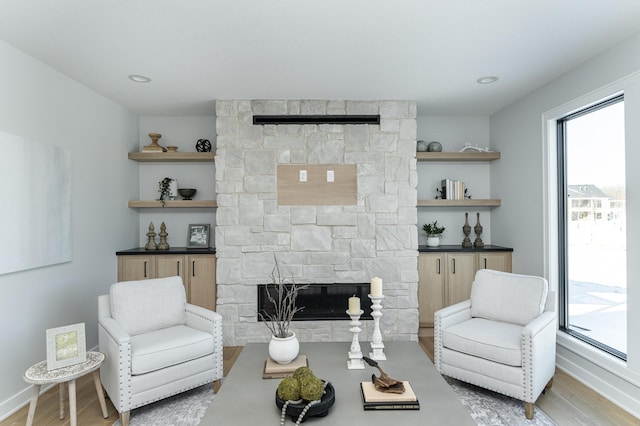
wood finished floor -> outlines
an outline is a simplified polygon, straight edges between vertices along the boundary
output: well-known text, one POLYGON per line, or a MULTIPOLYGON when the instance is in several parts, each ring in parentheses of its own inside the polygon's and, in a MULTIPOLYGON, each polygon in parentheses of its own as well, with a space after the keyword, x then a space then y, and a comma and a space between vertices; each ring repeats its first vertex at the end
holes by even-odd
MULTIPOLYGON (((560 426, 612 426, 639 425, 640 421, 601 396, 564 373, 557 371, 554 380, 553 388, 537 400, 536 406, 540 408, 560 426)), ((118 418, 117 412, 107 397, 107 405, 109 415, 108 419, 103 419, 91 375, 82 378, 77 381, 77 412, 78 426, 111 426, 118 418)), ((58 392, 56 387, 40 396, 34 421, 35 426, 69 426, 68 402, 65 408, 65 420, 58 419, 58 392)), ((25 426, 28 410, 27 405, 0 423, 0 426, 25 426)), ((243 347, 224 347, 224 376, 226 377, 243 347)), ((432 332, 421 330, 419 341, 426 354, 433 360, 433 339, 432 332)), ((225 389, 223 384, 221 390, 225 389)))

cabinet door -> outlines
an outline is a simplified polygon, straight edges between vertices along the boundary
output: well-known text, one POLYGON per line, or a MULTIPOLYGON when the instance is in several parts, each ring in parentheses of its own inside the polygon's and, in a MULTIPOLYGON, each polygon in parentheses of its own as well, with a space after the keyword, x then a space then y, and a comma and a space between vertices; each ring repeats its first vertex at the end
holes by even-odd
POLYGON ((134 256, 118 256, 117 262, 118 264, 118 281, 124 281, 139 280, 153 278, 153 265, 151 256, 136 255, 134 256))
POLYGON ((216 307, 216 258, 212 255, 192 255, 188 257, 188 272, 189 302, 196 305, 215 311, 216 307))
POLYGON ((419 285, 418 290, 419 312, 419 318, 420 326, 425 327, 432 327, 434 322, 434 313, 438 310, 444 307, 445 298, 444 291, 446 271, 445 270, 445 257, 444 253, 434 253, 432 254, 420 254, 418 258, 418 263, 419 285))
POLYGON ((175 276, 179 276, 184 278, 184 270, 185 260, 184 256, 178 255, 156 255, 155 258, 155 272, 157 278, 161 278, 175 276))
POLYGON ((187 300, 189 300, 189 291, 187 283, 185 279, 185 267, 186 261, 185 256, 179 255, 155 255, 155 277, 160 278, 176 276, 180 276, 183 280, 187 300))
POLYGON ((512 256, 511 252, 492 252, 488 253, 478 253, 478 269, 491 269, 506 272, 512 272, 512 256))
POLYGON ((471 287, 475 274, 475 259, 476 257, 474 253, 449 253, 447 256, 447 293, 446 295, 447 305, 451 305, 469 299, 470 295, 471 287))

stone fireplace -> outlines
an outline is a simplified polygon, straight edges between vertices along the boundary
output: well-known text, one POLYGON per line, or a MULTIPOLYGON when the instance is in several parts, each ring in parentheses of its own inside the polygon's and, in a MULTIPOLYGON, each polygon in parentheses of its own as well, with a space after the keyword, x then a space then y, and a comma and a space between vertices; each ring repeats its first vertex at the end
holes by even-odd
MULTIPOLYGON (((217 261, 218 311, 223 317, 224 345, 243 345, 248 342, 267 342, 270 338, 269 331, 257 318, 257 285, 269 283, 276 257, 283 276, 301 284, 366 283, 374 276, 383 278, 384 294, 381 328, 384 340, 417 340, 418 326, 417 220, 416 129, 416 103, 411 101, 253 100, 218 100, 216 104, 217 147, 216 152, 216 182, 217 204, 215 239, 217 261), (278 205, 277 165, 308 165, 356 165, 357 193, 355 205, 278 205), (379 115, 381 124, 307 124, 253 125, 253 115, 335 115, 379 115)), ((296 321, 291 326, 301 341, 350 341, 352 337, 346 320, 296 321)), ((372 320, 365 320, 362 325, 361 342, 371 340, 372 320)))

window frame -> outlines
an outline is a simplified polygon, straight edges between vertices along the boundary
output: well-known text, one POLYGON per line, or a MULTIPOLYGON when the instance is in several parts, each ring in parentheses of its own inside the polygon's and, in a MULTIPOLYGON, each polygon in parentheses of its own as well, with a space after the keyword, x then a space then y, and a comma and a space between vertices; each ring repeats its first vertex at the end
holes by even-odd
POLYGON ((567 154, 566 149, 566 124, 571 120, 624 101, 624 92, 621 92, 565 115, 556 119, 556 154, 557 198, 558 256, 557 262, 558 284, 558 308, 559 330, 602 351, 626 362, 627 354, 620 351, 581 333, 575 329, 570 329, 568 304, 569 296, 568 261, 567 262, 568 251, 567 247, 568 241, 568 198, 567 194, 568 186, 566 171, 567 154))

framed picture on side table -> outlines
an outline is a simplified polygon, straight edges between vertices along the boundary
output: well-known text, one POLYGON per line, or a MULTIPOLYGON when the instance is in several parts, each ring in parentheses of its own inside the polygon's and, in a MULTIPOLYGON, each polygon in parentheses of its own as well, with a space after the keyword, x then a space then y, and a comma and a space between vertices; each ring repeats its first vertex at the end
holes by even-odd
POLYGON ((208 248, 209 246, 210 224, 189 224, 188 227, 187 244, 187 248, 208 248))
POLYGON ((82 363, 86 361, 86 350, 85 323, 80 323, 46 330, 47 352, 47 370, 52 370, 77 364, 82 363))

